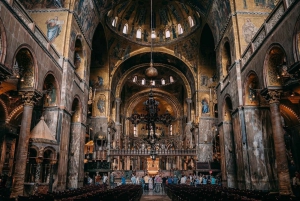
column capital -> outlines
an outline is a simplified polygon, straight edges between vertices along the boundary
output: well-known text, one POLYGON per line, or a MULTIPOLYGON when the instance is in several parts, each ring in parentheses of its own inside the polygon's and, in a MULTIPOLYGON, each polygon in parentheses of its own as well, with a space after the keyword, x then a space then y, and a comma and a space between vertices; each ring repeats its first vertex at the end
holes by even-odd
POLYGON ((268 88, 265 89, 261 91, 261 95, 269 102, 269 104, 275 103, 279 103, 280 101, 281 96, 282 92, 282 90, 278 89, 266 89, 268 88))
POLYGON ((121 98, 115 98, 116 103, 121 103, 121 98))
POLYGON ((186 102, 189 104, 192 103, 192 99, 190 98, 186 98, 186 102))
POLYGON ((19 95, 21 95, 23 104, 25 105, 32 106, 36 104, 42 97, 42 93, 41 93, 37 91, 21 91, 20 90, 19 95))

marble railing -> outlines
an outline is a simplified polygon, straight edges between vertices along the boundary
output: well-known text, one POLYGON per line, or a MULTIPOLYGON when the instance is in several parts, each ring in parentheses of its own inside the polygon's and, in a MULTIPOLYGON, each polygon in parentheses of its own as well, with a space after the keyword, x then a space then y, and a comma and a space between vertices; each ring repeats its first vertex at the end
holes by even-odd
MULTIPOLYGON (((127 155, 136 156, 146 156, 150 155, 150 150, 144 149, 143 151, 142 149, 136 150, 129 150, 121 149, 115 150, 117 149, 114 149, 110 150, 108 155, 113 156, 129 156, 127 155)), ((162 156, 166 155, 170 156, 174 155, 179 156, 188 156, 188 155, 192 156, 196 155, 196 149, 177 149, 173 150, 157 150, 156 152, 158 156, 162 156)))
POLYGON ((247 63, 253 54, 260 46, 268 35, 270 33, 271 33, 274 28, 277 25, 284 14, 292 4, 296 2, 295 0, 281 0, 270 14, 263 25, 260 28, 252 39, 252 40, 246 48, 243 54, 242 53, 241 62, 242 68, 246 66, 247 63))

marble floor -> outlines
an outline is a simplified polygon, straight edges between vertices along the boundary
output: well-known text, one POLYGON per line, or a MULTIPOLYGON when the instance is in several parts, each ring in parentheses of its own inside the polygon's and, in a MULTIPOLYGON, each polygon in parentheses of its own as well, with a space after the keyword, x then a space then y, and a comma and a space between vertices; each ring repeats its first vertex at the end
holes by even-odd
POLYGON ((144 191, 142 197, 140 201, 171 201, 171 199, 167 196, 165 192, 162 191, 158 192, 158 193, 151 190, 149 191, 144 191))

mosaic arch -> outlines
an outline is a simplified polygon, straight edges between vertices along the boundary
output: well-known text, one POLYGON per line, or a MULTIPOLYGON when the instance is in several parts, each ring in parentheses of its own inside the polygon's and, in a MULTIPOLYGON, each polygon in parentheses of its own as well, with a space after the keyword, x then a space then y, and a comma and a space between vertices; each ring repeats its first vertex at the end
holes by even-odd
POLYGON ((0 63, 4 63, 5 59, 6 51, 6 36, 4 27, 1 18, 0 20, 0 63))
POLYGON ((295 60, 298 61, 296 60, 300 61, 300 14, 297 20, 294 32, 294 52, 295 60))
POLYGON ((82 118, 82 107, 80 99, 76 96, 73 101, 72 106, 72 123, 77 123, 81 122, 82 118))
POLYGON ((252 71, 250 71, 247 76, 244 85, 244 89, 243 93, 244 97, 244 104, 247 105, 258 105, 259 103, 259 93, 258 89, 261 88, 260 85, 256 72, 252 71))
POLYGON ((46 92, 44 95, 44 104, 43 102, 44 107, 56 106, 58 105, 58 101, 60 100, 59 96, 60 94, 59 90, 60 88, 55 77, 52 73, 53 72, 48 72, 46 76, 45 77, 43 85, 43 91, 47 91, 46 92))

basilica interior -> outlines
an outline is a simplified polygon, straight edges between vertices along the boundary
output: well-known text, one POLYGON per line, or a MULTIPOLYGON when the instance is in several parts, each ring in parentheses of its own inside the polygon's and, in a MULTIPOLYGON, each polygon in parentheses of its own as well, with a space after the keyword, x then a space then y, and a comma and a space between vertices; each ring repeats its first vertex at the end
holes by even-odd
POLYGON ((128 180, 132 174, 143 176, 147 174, 167 176, 197 174, 208 174, 218 176, 223 187, 276 192, 282 195, 293 195, 293 178, 300 169, 300 107, 300 2, 295 0, 114 0, 0 0, 0 169, 1 181, 6 181, 6 185, 0 188, 9 189, 9 197, 14 198, 39 192, 61 191, 84 187, 86 176, 113 174, 117 182, 124 174, 128 180))

